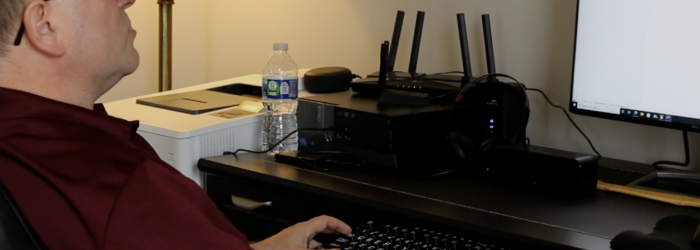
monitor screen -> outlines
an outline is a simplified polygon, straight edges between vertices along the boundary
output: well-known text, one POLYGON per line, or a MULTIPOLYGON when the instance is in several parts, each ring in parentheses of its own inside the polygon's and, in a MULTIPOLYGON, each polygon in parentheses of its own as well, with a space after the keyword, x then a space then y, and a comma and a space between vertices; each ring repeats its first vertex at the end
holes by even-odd
POLYGON ((624 121, 679 129, 700 131, 700 76, 696 75, 700 69, 700 0, 578 0, 578 6, 571 100, 569 110, 574 113, 624 121))

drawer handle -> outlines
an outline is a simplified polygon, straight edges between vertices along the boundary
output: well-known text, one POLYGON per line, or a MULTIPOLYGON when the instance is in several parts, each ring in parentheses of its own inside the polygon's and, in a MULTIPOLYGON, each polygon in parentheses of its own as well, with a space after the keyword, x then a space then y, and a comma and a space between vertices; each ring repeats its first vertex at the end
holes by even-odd
POLYGON ((270 201, 264 202, 260 202, 251 200, 233 195, 232 194, 231 199, 233 204, 238 207, 241 208, 248 210, 253 210, 258 208, 262 206, 272 206, 272 202, 270 201))

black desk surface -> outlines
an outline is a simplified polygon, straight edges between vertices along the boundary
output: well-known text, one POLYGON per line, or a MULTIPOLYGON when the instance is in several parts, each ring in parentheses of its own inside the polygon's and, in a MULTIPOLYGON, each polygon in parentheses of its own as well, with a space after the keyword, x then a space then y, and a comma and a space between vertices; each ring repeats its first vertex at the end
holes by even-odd
MULTIPOLYGON (((309 192, 344 197, 349 201, 370 203, 409 216, 420 216, 455 226, 517 241, 538 241, 581 249, 609 249, 609 241, 618 233, 628 230, 635 230, 650 234, 658 220, 671 215, 684 214, 700 217, 700 209, 678 206, 610 192, 594 191, 591 195, 579 197, 543 193, 516 186, 508 186, 470 177, 464 174, 450 174, 430 179, 412 179, 399 174, 395 169, 371 168, 356 168, 331 172, 322 172, 281 164, 261 155, 245 154, 237 157, 227 156, 204 158, 198 164, 201 171, 221 176, 243 176, 262 183, 274 183, 284 186, 298 188, 309 192)), ((651 170, 644 165, 627 164, 619 169, 617 162, 600 160, 599 179, 610 183, 625 184, 635 180, 651 170), (615 167, 609 167, 610 162, 614 163, 615 167)))

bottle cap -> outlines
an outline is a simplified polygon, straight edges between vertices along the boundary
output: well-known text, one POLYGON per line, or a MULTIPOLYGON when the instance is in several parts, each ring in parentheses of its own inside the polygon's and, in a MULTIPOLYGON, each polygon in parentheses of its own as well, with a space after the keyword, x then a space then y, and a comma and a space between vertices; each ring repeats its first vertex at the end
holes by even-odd
POLYGON ((273 50, 288 50, 288 44, 286 43, 274 43, 273 46, 273 50))

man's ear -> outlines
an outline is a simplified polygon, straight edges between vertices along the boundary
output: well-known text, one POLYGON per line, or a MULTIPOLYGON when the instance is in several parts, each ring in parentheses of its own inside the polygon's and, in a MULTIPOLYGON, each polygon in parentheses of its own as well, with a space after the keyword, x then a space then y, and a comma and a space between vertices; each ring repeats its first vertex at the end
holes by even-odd
POLYGON ((43 0, 33 0, 25 7, 25 11, 23 13, 23 24, 25 27, 25 35, 35 48, 51 56, 59 57, 65 53, 65 49, 54 26, 50 21, 51 12, 47 2, 43 0))

